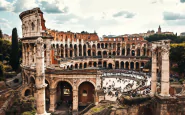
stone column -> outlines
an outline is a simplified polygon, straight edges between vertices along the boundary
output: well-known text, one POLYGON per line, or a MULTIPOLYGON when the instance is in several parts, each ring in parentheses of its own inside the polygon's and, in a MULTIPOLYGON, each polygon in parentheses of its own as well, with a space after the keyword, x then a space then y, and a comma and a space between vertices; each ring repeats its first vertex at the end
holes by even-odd
POLYGON ((73 91, 73 112, 77 112, 78 110, 78 91, 79 90, 75 89, 73 91))
MULTIPOLYGON (((161 54, 162 56, 162 60, 161 75, 162 73, 161 78, 161 94, 159 95, 164 96, 170 96, 169 93, 169 57, 170 43, 168 42, 167 44, 165 43, 165 46, 162 46, 162 50, 161 54)), ((165 42, 167 41, 163 41, 165 42)))
POLYGON ((26 64, 28 67, 29 63, 29 51, 28 46, 27 44, 26 51, 26 64))
POLYGON ((152 71, 151 76, 152 74, 151 83, 151 96, 154 96, 155 92, 156 94, 157 80, 157 61, 156 63, 157 59, 156 56, 156 52, 153 51, 152 54, 152 70, 151 68, 152 71))
POLYGON ((50 88, 50 106, 49 110, 50 112, 54 112, 55 111, 56 103, 56 88, 50 88))
POLYGON ((36 65, 36 47, 34 45, 34 65, 36 65))
POLYGON ((22 65, 25 65, 25 52, 26 54, 25 48, 23 43, 22 46, 22 65))
MULTIPOLYGON (((50 49, 51 47, 50 40, 47 40, 46 47, 46 67, 47 67, 51 64, 50 59, 50 49)), ((61 49, 60 48, 60 50, 61 50, 61 49)))
POLYGON ((38 38, 36 43, 37 47, 37 51, 36 64, 36 77, 35 82, 37 95, 36 98, 36 105, 37 109, 36 111, 36 115, 47 115, 46 111, 45 96, 45 86, 46 88, 47 84, 45 84, 45 75, 44 60, 44 45, 43 40, 42 38, 38 38))

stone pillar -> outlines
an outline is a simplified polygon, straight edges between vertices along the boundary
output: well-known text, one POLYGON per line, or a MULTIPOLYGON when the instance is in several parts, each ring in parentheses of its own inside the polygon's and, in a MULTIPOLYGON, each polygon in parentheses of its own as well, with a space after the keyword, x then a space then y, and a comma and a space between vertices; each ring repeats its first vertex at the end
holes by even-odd
POLYGON ((78 110, 78 91, 79 90, 75 89, 73 91, 73 112, 75 112, 75 114, 78 110))
POLYGON ((25 48, 23 43, 22 46, 22 65, 25 65, 25 52, 26 54, 25 48))
POLYGON ((45 84, 45 75, 44 60, 44 45, 43 40, 42 38, 38 38, 37 41, 36 46, 37 44, 37 50, 36 65, 36 77, 35 82, 37 95, 36 93, 36 105, 37 109, 36 111, 36 115, 47 115, 46 111, 45 96, 45 86, 46 88, 47 84, 45 84))
POLYGON ((152 56, 152 70, 151 68, 152 71, 151 76, 152 74, 151 83, 151 96, 154 96, 155 92, 156 94, 157 80, 157 61, 156 63, 157 59, 156 56, 156 52, 153 51, 152 56))
MULTIPOLYGON (((170 77, 169 72, 170 72, 169 67, 169 57, 170 43, 166 43, 168 44, 165 43, 165 45, 166 46, 162 46, 162 50, 161 54, 162 56, 162 60, 161 75, 162 73, 161 78, 161 94, 159 95, 164 96, 170 96, 169 93, 169 75, 170 77)), ((163 41, 165 42, 167 41, 163 41)))
POLYGON ((29 63, 29 55, 28 44, 26 47, 26 64, 28 67, 29 63))
MULTIPOLYGON (((50 59, 50 49, 51 47, 50 40, 47 40, 46 47, 46 67, 47 67, 51 64, 50 59)), ((60 47, 59 48, 61 51, 60 47)))
POLYGON ((34 45, 34 65, 36 65, 36 47, 34 45))
POLYGON ((50 112, 54 112, 56 107, 56 88, 50 88, 50 106, 49 110, 50 112))

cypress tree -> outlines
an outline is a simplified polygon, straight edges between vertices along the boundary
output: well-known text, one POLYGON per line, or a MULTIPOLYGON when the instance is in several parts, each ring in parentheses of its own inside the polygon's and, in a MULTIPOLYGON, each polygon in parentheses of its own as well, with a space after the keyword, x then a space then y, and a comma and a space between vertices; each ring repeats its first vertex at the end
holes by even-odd
POLYGON ((12 33, 12 42, 11 51, 10 60, 10 64, 12 68, 14 71, 18 70, 19 66, 19 51, 18 42, 18 38, 17 29, 15 28, 13 28, 12 33))
POLYGON ((1 28, 0 30, 0 39, 4 38, 3 37, 3 34, 1 28))

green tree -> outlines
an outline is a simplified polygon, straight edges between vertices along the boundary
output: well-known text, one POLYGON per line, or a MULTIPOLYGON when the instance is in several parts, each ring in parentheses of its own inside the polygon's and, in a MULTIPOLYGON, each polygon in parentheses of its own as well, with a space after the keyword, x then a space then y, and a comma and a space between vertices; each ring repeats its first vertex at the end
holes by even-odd
POLYGON ((171 43, 181 43, 185 41, 185 37, 182 37, 174 35, 170 35, 166 34, 168 35, 162 34, 155 34, 153 35, 152 35, 148 37, 145 38, 146 40, 150 42, 155 41, 168 39, 171 40, 171 43))
POLYGON ((12 41, 11 50, 10 61, 10 65, 11 65, 13 70, 16 71, 18 70, 19 66, 19 51, 18 42, 18 38, 17 29, 15 28, 13 28, 12 33, 12 41))
POLYGON ((0 81, 4 80, 4 66, 2 62, 0 62, 0 81))
POLYGON ((178 46, 176 47, 171 47, 170 52, 170 61, 172 64, 176 64, 176 66, 173 66, 172 69, 180 74, 185 74, 185 47, 183 46, 178 46))
POLYGON ((3 37, 3 34, 1 28, 0 30, 0 39, 4 38, 3 37))

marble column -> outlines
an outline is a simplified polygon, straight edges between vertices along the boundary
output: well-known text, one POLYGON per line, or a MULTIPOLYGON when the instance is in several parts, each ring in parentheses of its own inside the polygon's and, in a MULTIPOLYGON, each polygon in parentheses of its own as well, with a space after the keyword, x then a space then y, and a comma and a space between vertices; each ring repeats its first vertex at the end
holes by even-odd
POLYGON ((166 43, 168 44, 165 44, 165 46, 162 46, 162 50, 161 54, 162 56, 162 60, 161 75, 162 73, 161 78, 161 91, 160 95, 163 96, 170 96, 169 93, 169 78, 170 74, 168 73, 170 73, 169 66, 169 57, 170 43, 166 43))
POLYGON ((50 112, 54 112, 56 107, 56 90, 57 92, 56 88, 50 88, 50 106, 49 110, 50 112))
POLYGON ((154 96, 155 92, 156 94, 157 80, 157 64, 156 60, 157 62, 156 52, 153 51, 152 54, 152 70, 151 68, 152 71, 151 76, 152 74, 151 83, 151 91, 150 95, 153 96, 154 96))
POLYGON ((36 61, 36 76, 35 80, 36 92, 37 92, 36 97, 36 115, 47 115, 46 111, 45 96, 45 89, 47 86, 47 84, 45 82, 45 76, 44 61, 44 43, 42 38, 38 38, 36 43, 37 47, 37 52, 36 56, 37 54, 36 61))

